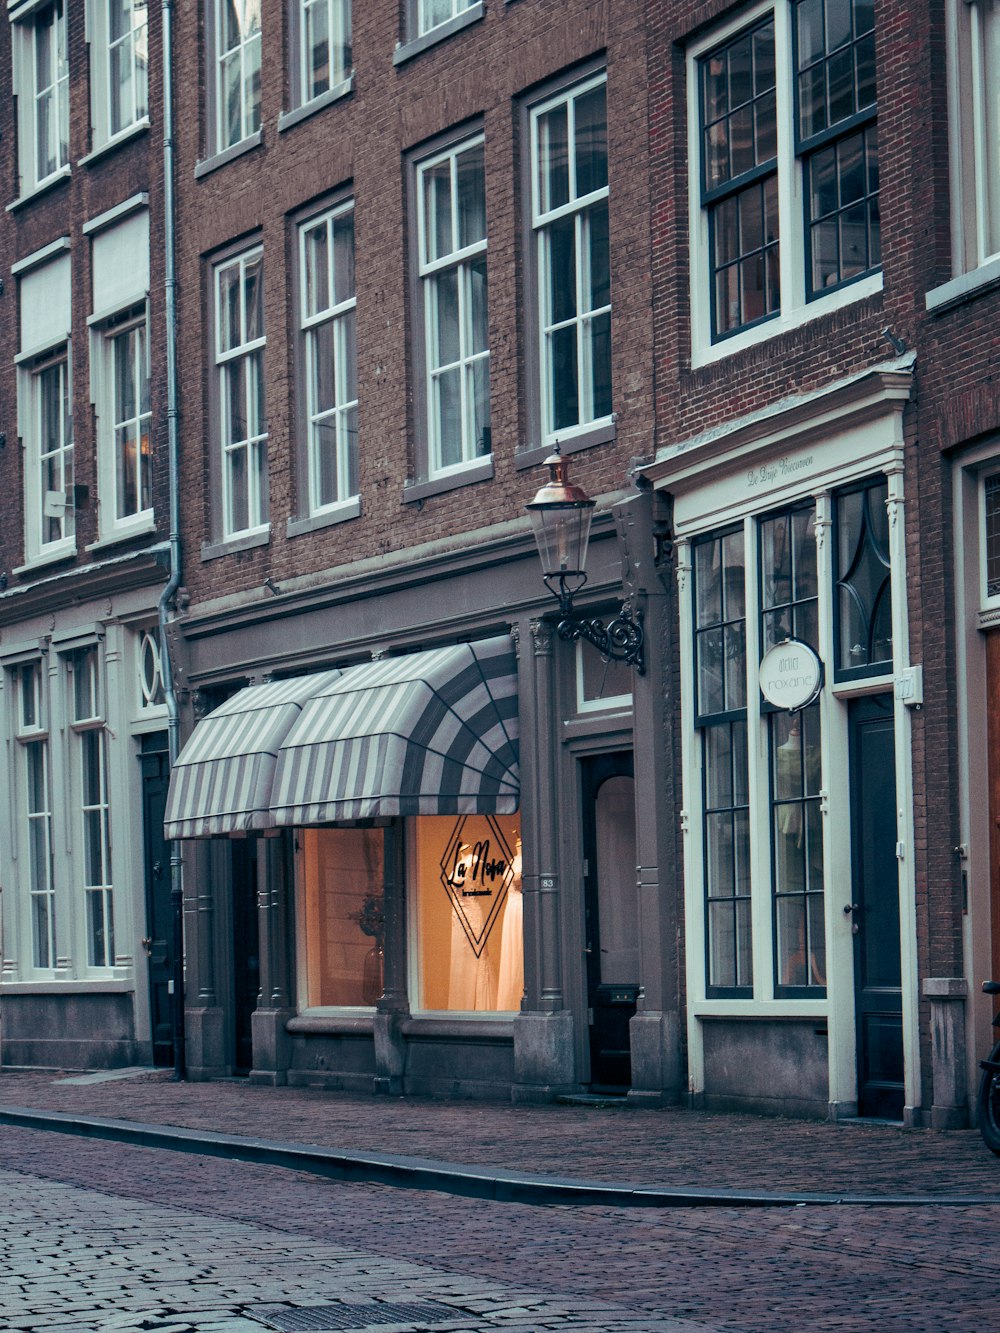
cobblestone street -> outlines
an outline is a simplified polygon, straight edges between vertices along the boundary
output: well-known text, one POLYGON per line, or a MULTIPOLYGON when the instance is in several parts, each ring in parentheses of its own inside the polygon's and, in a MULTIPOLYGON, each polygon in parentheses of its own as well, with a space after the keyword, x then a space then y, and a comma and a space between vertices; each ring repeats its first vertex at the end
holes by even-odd
POLYGON ((672 1330, 676 1333, 797 1333, 805 1329, 937 1333, 995 1326, 992 1250, 1000 1207, 878 1207, 624 1210, 595 1207, 532 1207, 320 1179, 290 1171, 3 1126, 0 1131, 0 1328, 18 1333, 102 1333, 120 1329, 183 1333, 259 1333, 262 1328, 333 1328, 524 1333, 569 1329, 606 1333, 672 1330))

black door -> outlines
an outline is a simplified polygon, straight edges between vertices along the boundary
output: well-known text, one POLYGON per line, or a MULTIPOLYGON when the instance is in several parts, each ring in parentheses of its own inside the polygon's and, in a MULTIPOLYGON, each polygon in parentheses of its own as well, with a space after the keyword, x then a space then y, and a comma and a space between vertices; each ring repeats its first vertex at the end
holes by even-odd
POLYGON ((635 1012, 639 985, 638 918, 635 859, 635 808, 632 753, 621 752, 582 761, 585 894, 585 940, 590 1031, 591 1087, 600 1090, 627 1090, 631 1082, 629 1022, 635 1012))
POLYGON ((851 702, 849 715, 851 779, 853 892, 850 908, 854 923, 859 1115, 897 1120, 903 1118, 904 1088, 899 894, 892 695, 883 695, 851 702))
POLYGON ((168 849, 164 837, 163 824, 169 777, 169 765, 166 733, 157 733, 142 737, 140 757, 142 792, 146 929, 143 944, 148 956, 149 993, 153 1063, 158 1066, 171 1066, 174 1062, 169 984, 172 975, 171 938, 170 870, 168 849))
POLYGON ((258 855, 265 852, 258 838, 235 839, 232 844, 233 1003, 235 1052, 234 1062, 237 1074, 248 1073, 252 1068, 253 1061, 251 1017, 257 1006, 260 982, 258 909, 258 855))

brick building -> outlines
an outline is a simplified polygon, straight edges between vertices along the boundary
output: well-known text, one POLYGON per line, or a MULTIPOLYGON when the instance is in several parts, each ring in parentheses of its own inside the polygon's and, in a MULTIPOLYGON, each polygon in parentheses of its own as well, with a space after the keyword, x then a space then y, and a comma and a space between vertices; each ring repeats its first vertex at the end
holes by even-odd
MULTIPOLYGON (((989 1013, 967 997, 974 977, 1000 964, 991 948, 991 815, 976 795, 995 786, 991 657, 999 470, 991 383, 996 139, 984 90, 996 84, 989 6, 917 7, 861 0, 772 0, 761 5, 427 0, 349 6, 348 0, 204 0, 173 15, 177 234, 181 583, 166 638, 185 742, 173 778, 166 828, 184 847, 188 1072, 199 1079, 241 1070, 262 1081, 535 1099, 604 1088, 713 1106, 962 1125, 989 1013), (596 506, 587 583, 575 610, 607 619, 626 597, 646 629, 643 673, 559 638, 523 509, 556 442, 596 506)), ((6 215, 20 290, 63 258, 55 233, 19 231, 49 206, 45 192, 6 215)), ((0 629, 6 684, 23 696, 32 661, 73 662, 76 602, 66 650, 45 647, 38 624, 0 629)), ((159 207, 161 188, 135 184, 78 215, 80 233, 159 207)), ((153 370, 153 509, 163 534, 164 400, 153 370)), ((147 625, 168 560, 161 557, 141 614, 87 611, 88 625, 147 625)), ((73 310, 110 338, 108 318, 79 268, 73 310)), ((94 15, 69 44, 71 88, 100 32, 94 15)), ((10 612, 31 580, 7 531, 10 612)), ((46 972, 3 977, 5 1062, 10 995, 46 972)), ((35 350, 23 339, 9 354, 23 387, 35 350)), ((149 150, 142 135, 106 157, 109 169, 149 150)), ((66 192, 98 179, 76 156, 66 192)), ((28 753, 34 731, 9 730, 11 753, 28 753)), ((76 431, 77 482, 93 442, 76 431)), ((140 747, 136 724, 113 745, 140 747)), ((124 534, 130 555, 153 541, 124 534)))
POLYGON ((163 362, 163 253, 149 244, 151 221, 162 213, 162 152, 151 130, 160 106, 158 16, 136 2, 110 6, 58 2, 8 4, 8 31, 0 48, 0 80, 4 89, 2 250, 4 267, 2 342, 3 520, 0 536, 0 697, 6 758, 0 865, 3 892, 2 1038, 4 1063, 78 1067, 170 1058, 165 945, 157 924, 167 905, 154 865, 162 865, 162 829, 143 810, 165 794, 167 740, 157 644, 157 600, 166 579, 163 377, 149 372, 163 362))

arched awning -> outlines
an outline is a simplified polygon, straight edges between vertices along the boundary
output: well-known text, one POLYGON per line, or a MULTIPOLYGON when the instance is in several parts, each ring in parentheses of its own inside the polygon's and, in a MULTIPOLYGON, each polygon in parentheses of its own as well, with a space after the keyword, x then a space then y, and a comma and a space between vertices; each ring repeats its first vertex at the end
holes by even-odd
POLYGON ((281 744, 270 807, 277 826, 289 826, 392 815, 514 813, 519 799, 516 661, 509 636, 476 643, 456 645, 359 666, 320 686, 281 744))
POLYGON ((172 769, 165 818, 165 836, 172 840, 247 833, 274 826, 269 803, 280 744, 300 714, 303 705, 315 691, 342 673, 334 671, 244 688, 198 723, 172 769))
POLYGON ((165 823, 167 838, 190 838, 244 833, 269 828, 397 815, 516 812, 519 798, 516 661, 510 636, 506 636, 370 662, 343 672, 329 671, 244 689, 198 724, 173 769, 165 823))

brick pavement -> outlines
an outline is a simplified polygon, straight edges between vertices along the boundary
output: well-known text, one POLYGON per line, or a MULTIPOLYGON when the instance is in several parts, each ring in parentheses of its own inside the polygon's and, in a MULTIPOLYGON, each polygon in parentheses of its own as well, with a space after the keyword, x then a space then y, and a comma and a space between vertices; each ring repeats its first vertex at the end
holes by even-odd
POLYGON ((975 1131, 940 1132, 861 1123, 825 1123, 697 1113, 684 1110, 555 1106, 527 1107, 501 1103, 432 1101, 418 1098, 389 1098, 304 1089, 257 1087, 240 1080, 199 1084, 174 1084, 164 1071, 105 1081, 77 1081, 70 1073, 0 1072, 0 1104, 217 1131, 359 1151, 379 1152, 614 1182, 715 1188, 884 1194, 955 1194, 1000 1197, 1000 1161, 986 1151, 975 1131))
MULTIPOLYGON (((640 1213, 598 1208, 536 1208, 330 1181, 287 1171, 0 1126, 0 1210, 20 1190, 31 1215, 38 1182, 53 1181, 86 1190, 87 1218, 119 1218, 112 1236, 127 1248, 100 1277, 113 1288, 133 1246, 147 1258, 146 1311, 196 1310, 184 1276, 177 1271, 175 1240, 189 1234, 206 1238, 189 1270, 204 1291, 237 1275, 222 1294, 243 1293, 230 1310, 268 1299, 278 1281, 289 1300, 309 1275, 316 1293, 317 1262, 335 1261, 321 1246, 339 1247, 346 1260, 363 1258, 381 1282, 401 1264, 417 1265, 406 1291, 471 1294, 485 1286, 547 1300, 553 1324, 543 1324, 536 1310, 520 1329, 585 1328, 594 1332, 657 1330, 663 1318, 686 1319, 702 1333, 961 1333, 995 1326, 994 1237, 1000 1216, 997 1208, 878 1208, 677 1209, 640 1213), (128 1199, 160 1209, 154 1225, 128 1207, 128 1199), (155 1301, 160 1264, 171 1303, 155 1301), (233 1230, 215 1225, 220 1218, 238 1224, 233 1230)), ((190 1321, 200 1333, 258 1333, 258 1329, 190 1321)), ((327 1267, 326 1277, 353 1274, 349 1266, 327 1267)), ((0 1294, 11 1269, 0 1255, 0 1294)), ((43 1229, 37 1235, 40 1252, 53 1238, 43 1229)), ((341 1284, 340 1295, 353 1299, 351 1284, 341 1284)), ((43 1322, 33 1327, 53 1333, 54 1323, 43 1322)), ((22 1231, 24 1209, 12 1230, 22 1231)), ((138 1276, 135 1301, 144 1295, 138 1276)))

